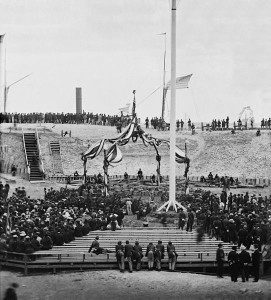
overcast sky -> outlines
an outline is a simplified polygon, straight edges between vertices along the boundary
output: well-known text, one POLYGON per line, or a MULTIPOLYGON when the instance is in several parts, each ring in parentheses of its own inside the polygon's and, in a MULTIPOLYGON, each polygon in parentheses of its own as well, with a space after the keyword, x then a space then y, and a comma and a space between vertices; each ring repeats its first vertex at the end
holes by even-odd
MULTIPOLYGON (((148 97, 156 89, 163 84, 163 73, 164 36, 158 34, 167 31, 167 46, 166 79, 170 80, 170 0, 0 0, 0 34, 5 33, 4 44, 6 52, 7 85, 11 84, 26 75, 31 74, 28 78, 11 87, 9 92, 7 110, 11 112, 75 112, 75 87, 82 87, 83 110, 96 113, 117 114, 119 108, 132 101, 133 97, 132 91, 136 89, 137 111, 140 118, 161 116, 162 88, 148 97)), ((271 116, 271 0, 177 0, 177 76, 193 73, 189 89, 177 90, 177 118, 191 117, 194 121, 209 121, 214 118, 223 118, 229 115, 231 121, 236 120, 243 107, 250 106, 257 121, 271 116)), ((166 116, 169 112, 170 93, 168 93, 166 116)))

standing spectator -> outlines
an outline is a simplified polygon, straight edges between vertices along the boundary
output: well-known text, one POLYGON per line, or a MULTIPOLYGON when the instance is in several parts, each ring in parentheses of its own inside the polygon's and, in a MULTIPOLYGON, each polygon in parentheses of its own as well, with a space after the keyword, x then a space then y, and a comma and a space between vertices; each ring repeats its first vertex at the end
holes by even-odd
POLYGON ((217 269, 217 276, 221 278, 223 278, 224 261, 225 257, 224 250, 223 251, 223 246, 220 242, 218 245, 218 248, 216 253, 217 269))
POLYGON ((170 272, 174 272, 175 271, 175 267, 177 259, 177 255, 175 250, 175 246, 173 245, 171 241, 169 241, 167 246, 168 260, 169 266, 169 270, 170 272))
POLYGON ((142 168, 139 168, 138 173, 138 178, 139 180, 143 179, 143 173, 141 169, 142 168))
POLYGON ((141 268, 141 260, 143 256, 142 251, 142 247, 140 246, 138 241, 136 241, 134 246, 133 249, 134 258, 136 262, 136 271, 139 271, 141 268))
POLYGON ((261 255, 259 251, 259 247, 256 243, 254 246, 254 252, 252 254, 252 265, 254 277, 254 282, 258 282, 259 278, 259 273, 260 263, 261 255))
POLYGON ((188 231, 192 232, 192 228, 194 223, 194 215, 192 211, 191 212, 191 208, 188 212, 187 228, 186 229, 187 233, 188 231))
POLYGON ((241 245, 240 249, 241 251, 238 256, 240 265, 242 280, 242 282, 248 281, 249 279, 249 268, 248 264, 251 262, 251 258, 249 253, 246 251, 246 247, 243 245, 241 245))
POLYGON ((134 214, 132 212, 131 206, 132 208, 132 202, 130 199, 126 201, 127 214, 130 215, 134 214))
POLYGON ((164 257, 164 252, 165 250, 161 240, 159 240, 157 246, 156 244, 155 257, 157 271, 161 271, 161 261, 164 257))
POLYGON ((185 212, 184 214, 183 208, 180 208, 179 218, 178 227, 180 230, 180 227, 182 231, 184 228, 186 217, 185 212))
POLYGON ((149 127, 149 121, 148 116, 145 120, 146 129, 150 128, 149 127))
POLYGON ((154 258, 155 248, 152 242, 151 241, 147 247, 146 253, 145 257, 146 256, 148 260, 148 270, 151 271, 153 270, 154 262, 154 258))
POLYGON ((133 271, 133 264, 132 260, 133 250, 133 246, 128 242, 130 241, 126 240, 125 250, 124 257, 128 259, 127 260, 129 268, 129 272, 132 273, 133 271))
POLYGON ((121 241, 120 240, 116 246, 115 245, 116 256, 117 262, 121 273, 125 272, 124 271, 124 248, 121 241))
POLYGON ((229 252, 228 257, 229 267, 230 269, 231 281, 236 282, 237 282, 238 274, 238 262, 239 258, 237 252, 237 246, 232 246, 232 251, 229 252))

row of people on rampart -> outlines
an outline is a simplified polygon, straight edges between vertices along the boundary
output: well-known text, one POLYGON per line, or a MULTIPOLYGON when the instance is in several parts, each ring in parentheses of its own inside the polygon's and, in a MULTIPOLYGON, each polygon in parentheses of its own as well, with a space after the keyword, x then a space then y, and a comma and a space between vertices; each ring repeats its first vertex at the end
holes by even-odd
POLYGON ((78 114, 74 113, 65 113, 67 114, 61 113, 0 113, 0 123, 44 123, 67 124, 89 124, 98 125, 117 126, 120 122, 123 128, 128 125, 131 119, 129 115, 114 115, 96 114, 87 112, 89 113, 78 114))

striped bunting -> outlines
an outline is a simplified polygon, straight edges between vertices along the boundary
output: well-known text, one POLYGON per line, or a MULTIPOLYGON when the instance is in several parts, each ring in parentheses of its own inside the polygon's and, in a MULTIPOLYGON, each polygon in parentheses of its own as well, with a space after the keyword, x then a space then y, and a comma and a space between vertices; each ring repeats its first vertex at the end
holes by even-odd
POLYGON ((90 159, 93 159, 100 154, 100 153, 103 149, 104 147, 105 139, 100 140, 102 141, 97 142, 86 151, 83 155, 83 157, 86 157, 90 159))
POLYGON ((115 164, 116 164, 122 161, 122 153, 117 145, 118 144, 113 144, 108 150, 106 156, 106 158, 108 162, 110 165, 115 164))
POLYGON ((132 120, 132 121, 126 128, 117 138, 109 139, 107 140, 111 143, 113 143, 117 142, 123 145, 127 143, 129 143, 128 142, 132 135, 135 127, 135 119, 132 120))

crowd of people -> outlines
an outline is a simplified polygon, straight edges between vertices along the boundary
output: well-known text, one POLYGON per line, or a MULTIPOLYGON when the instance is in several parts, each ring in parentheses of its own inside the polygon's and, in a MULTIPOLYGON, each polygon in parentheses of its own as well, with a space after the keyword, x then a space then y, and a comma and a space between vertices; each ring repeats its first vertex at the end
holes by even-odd
POLYGON ((0 233, 1 237, 0 244, 0 250, 7 250, 12 252, 27 253, 31 253, 38 250, 49 250, 55 245, 60 246, 73 240, 77 237, 81 237, 88 234, 92 230, 104 230, 109 229, 114 230, 118 227, 123 226, 123 219, 126 212, 126 202, 122 203, 120 198, 116 193, 108 198, 103 197, 101 192, 102 188, 99 184, 90 184, 83 185, 76 190, 66 188, 62 188, 58 191, 53 189, 44 189, 44 199, 33 199, 28 196, 24 187, 18 187, 12 195, 9 195, 9 185, 0 183, 0 233))
MULTIPOLYGON (((155 246, 151 241, 147 246, 144 254, 143 249, 139 242, 140 241, 135 241, 134 245, 130 244, 129 240, 126 240, 125 245, 122 244, 122 241, 118 241, 115 250, 116 258, 120 272, 124 273, 125 269, 125 258, 128 264, 128 269, 130 273, 132 273, 135 265, 135 271, 140 271, 142 268, 142 260, 144 256, 147 257, 148 271, 152 271, 155 269, 160 272, 161 270, 161 262, 165 255, 165 247, 160 239, 155 246)), ((170 240, 167 245, 166 249, 168 256, 168 270, 172 272, 175 271, 175 267, 178 255, 176 252, 175 247, 170 240)), ((96 236, 90 247, 88 252, 91 252, 97 255, 108 252, 108 250, 101 247, 99 241, 99 236, 96 236)))
MULTIPOLYGON (((252 254, 251 256, 244 245, 241 245, 239 254, 237 251, 237 246, 232 246, 232 250, 229 252, 227 261, 229 265, 229 271, 232 282, 237 282, 240 274, 243 282, 249 281, 249 275, 252 273, 254 277, 254 282, 258 282, 259 279, 261 255, 258 244, 254 244, 252 250, 252 254), (252 269, 250 273, 250 266, 250 265, 252 262, 252 269)), ((225 254, 223 248, 223 244, 219 243, 218 248, 216 253, 217 269, 217 277, 223 278, 225 258, 225 254)))
POLYGON ((271 129, 271 117, 267 118, 269 119, 264 119, 264 117, 261 121, 261 129, 267 128, 265 129, 271 129))
POLYGON ((0 123, 43 123, 66 124, 86 124, 99 125, 116 126, 120 126, 124 127, 128 125, 131 119, 129 115, 122 115, 124 114, 116 115, 110 115, 100 114, 96 113, 96 114, 88 112, 83 112, 82 114, 70 113, 50 113, 52 112, 46 113, 6 113, 0 112, 0 123))
MULTIPOLYGON (((138 219, 148 216, 151 212, 155 212, 157 207, 151 205, 151 201, 142 201, 133 197, 132 190, 129 199, 121 199, 120 193, 116 192, 109 197, 103 196, 103 186, 97 182, 91 181, 75 189, 62 188, 58 190, 44 188, 44 199, 31 199, 24 187, 17 188, 13 194, 9 196, 9 185, 0 183, 0 250, 29 254, 39 250, 49 250, 55 245, 60 246, 70 242, 76 238, 86 235, 93 230, 115 230, 122 227, 125 214, 130 215, 137 215, 138 219)), ((180 230, 193 231, 197 226, 199 243, 205 233, 210 238, 229 243, 239 248, 244 247, 247 251, 256 244, 260 252, 264 250, 264 246, 270 243, 271 197, 252 194, 236 194, 229 191, 230 186, 224 185, 221 194, 214 194, 209 191, 195 190, 188 195, 182 194, 177 196, 177 200, 188 211, 179 208, 179 219, 178 226, 180 230)), ((139 256, 134 252, 137 245, 132 246, 127 243, 123 248, 123 254, 116 251, 117 258, 123 271, 123 259, 129 256, 130 250, 140 269, 140 263, 139 256)), ((154 268, 152 263, 156 263, 156 268, 159 269, 159 258, 163 256, 156 250, 159 243, 155 246, 150 244, 145 254, 148 259, 150 270, 154 268)), ((172 257, 171 270, 175 268, 176 257, 172 257)), ((132 270, 129 262, 129 270, 132 270)))

